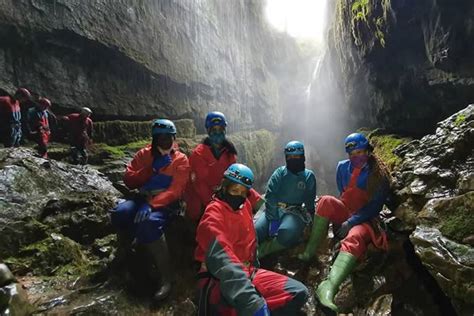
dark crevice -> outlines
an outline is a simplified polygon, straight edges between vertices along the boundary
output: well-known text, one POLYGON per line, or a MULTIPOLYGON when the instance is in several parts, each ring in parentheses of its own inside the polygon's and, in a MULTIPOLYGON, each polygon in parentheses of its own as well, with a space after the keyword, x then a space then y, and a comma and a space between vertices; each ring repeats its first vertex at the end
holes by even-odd
POLYGON ((423 286, 431 296, 433 300, 433 302, 437 305, 440 315, 448 315, 453 316, 458 315, 452 304, 450 299, 445 294, 440 287, 434 278, 423 264, 420 259, 417 255, 414 248, 413 244, 408 240, 403 243, 403 248, 405 252, 406 256, 406 260, 409 265, 414 271, 419 280, 421 281, 423 286))

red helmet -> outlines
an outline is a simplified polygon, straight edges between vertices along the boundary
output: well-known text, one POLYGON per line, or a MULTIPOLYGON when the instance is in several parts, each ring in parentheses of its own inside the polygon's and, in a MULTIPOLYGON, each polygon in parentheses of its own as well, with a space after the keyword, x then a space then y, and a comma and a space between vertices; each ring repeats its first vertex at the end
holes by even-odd
POLYGON ((38 100, 38 103, 43 106, 47 108, 50 108, 52 104, 50 100, 44 97, 40 97, 38 100))
POLYGON ((31 96, 31 95, 30 91, 25 88, 18 88, 15 94, 17 95, 21 95, 25 97, 30 98, 31 96))

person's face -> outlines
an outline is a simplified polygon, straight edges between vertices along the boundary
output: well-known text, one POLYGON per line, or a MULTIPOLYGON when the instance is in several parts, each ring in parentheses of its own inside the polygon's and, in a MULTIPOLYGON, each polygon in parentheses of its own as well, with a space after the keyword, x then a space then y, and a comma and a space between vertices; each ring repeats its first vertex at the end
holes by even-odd
POLYGON ((171 134, 158 134, 156 137, 156 142, 159 150, 160 149, 167 150, 171 148, 174 140, 174 136, 171 134))
POLYGON ((353 157, 357 156, 368 155, 368 150, 364 149, 356 149, 352 151, 349 155, 349 157, 353 157))
POLYGON ((28 101, 30 99, 29 97, 25 95, 20 93, 21 94, 15 94, 15 96, 14 96, 16 100, 17 100, 21 103, 28 101))
POLYGON ((236 196, 240 196, 246 198, 248 194, 248 189, 244 186, 240 184, 234 183, 233 183, 229 185, 227 189, 227 193, 230 195, 236 196))
POLYGON ((225 131, 225 128, 222 126, 214 126, 210 128, 209 127, 209 131, 208 129, 209 134, 221 133, 225 131))

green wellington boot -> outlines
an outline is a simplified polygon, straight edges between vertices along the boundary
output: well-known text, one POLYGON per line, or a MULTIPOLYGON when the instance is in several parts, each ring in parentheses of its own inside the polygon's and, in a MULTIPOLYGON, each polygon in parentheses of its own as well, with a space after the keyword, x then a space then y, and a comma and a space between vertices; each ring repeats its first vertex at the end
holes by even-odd
POLYGON ((265 241, 261 244, 258 245, 258 258, 262 258, 270 254, 286 249, 286 247, 282 245, 278 242, 276 237, 269 240, 265 241))
POLYGON ((334 303, 334 298, 338 291, 339 287, 342 283, 357 265, 357 258, 350 253, 341 251, 338 255, 334 263, 326 280, 323 281, 317 288, 315 293, 317 301, 319 302, 323 311, 326 315, 337 315, 338 311, 338 307, 334 303))
POLYGON ((301 261, 309 262, 314 256, 323 239, 327 236, 329 221, 327 218, 316 215, 315 214, 310 237, 304 252, 298 255, 298 259, 303 260, 301 261))

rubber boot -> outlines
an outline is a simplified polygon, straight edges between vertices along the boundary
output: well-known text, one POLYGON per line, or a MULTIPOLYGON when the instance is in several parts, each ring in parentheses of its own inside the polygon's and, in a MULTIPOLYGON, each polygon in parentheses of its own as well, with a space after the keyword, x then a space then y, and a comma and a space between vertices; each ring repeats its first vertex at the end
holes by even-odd
POLYGON ((309 240, 307 244, 304 252, 298 255, 298 259, 303 261, 308 262, 315 256, 316 252, 320 245, 323 239, 326 238, 328 230, 329 222, 327 218, 315 215, 309 240))
POLYGON ((114 259, 112 262, 112 270, 126 270, 127 264, 126 264, 131 252, 132 245, 133 239, 130 234, 128 230, 119 230, 117 233, 117 248, 114 259))
POLYGON ((163 234, 160 239, 147 244, 143 245, 147 252, 150 256, 152 260, 153 265, 157 268, 161 278, 161 284, 159 289, 155 293, 153 299, 155 302, 159 302, 167 298, 171 291, 171 285, 173 277, 173 271, 171 267, 170 258, 167 244, 165 236, 163 234))
POLYGON ((270 254, 286 249, 286 247, 282 245, 278 242, 276 237, 273 238, 264 242, 258 246, 258 258, 262 258, 270 254))
POLYGON ((340 251, 332 267, 326 280, 323 281, 317 288, 315 292, 316 299, 319 303, 321 308, 326 315, 337 315, 338 309, 334 302, 334 298, 338 291, 339 287, 356 266, 357 264, 357 258, 350 253, 340 251))

